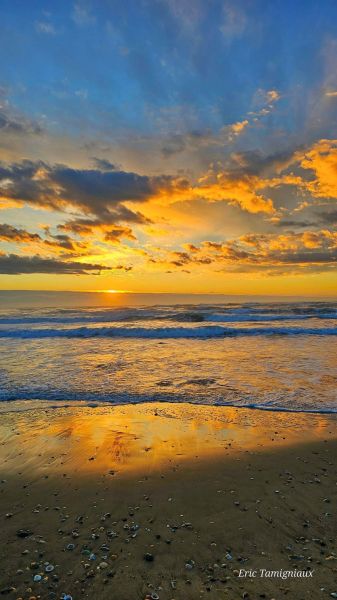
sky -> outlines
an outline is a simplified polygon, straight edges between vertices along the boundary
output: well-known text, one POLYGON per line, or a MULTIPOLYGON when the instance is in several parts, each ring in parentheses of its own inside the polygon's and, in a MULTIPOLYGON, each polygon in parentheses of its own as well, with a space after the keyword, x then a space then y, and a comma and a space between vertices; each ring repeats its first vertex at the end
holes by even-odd
POLYGON ((147 292, 303 295, 337 296, 337 3, 333 0, 174 0, 30 0, 0 0, 0 288, 18 290, 116 290, 147 292))

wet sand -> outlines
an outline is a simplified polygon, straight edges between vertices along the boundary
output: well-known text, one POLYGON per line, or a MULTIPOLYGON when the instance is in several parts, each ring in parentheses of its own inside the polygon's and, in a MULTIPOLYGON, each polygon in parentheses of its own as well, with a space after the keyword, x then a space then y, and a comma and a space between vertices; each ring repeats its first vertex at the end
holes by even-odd
POLYGON ((259 598, 274 599, 330 598, 337 590, 336 504, 337 498, 337 430, 335 417, 189 405, 157 404, 106 407, 66 406, 54 409, 45 404, 31 410, 32 403, 21 402, 1 405, 0 446, 1 459, 0 516, 3 534, 0 552, 0 594, 10 598, 57 599, 68 593, 73 599, 142 600, 148 597, 172 600, 259 598), (314 575, 299 578, 260 577, 260 568, 267 571, 296 570, 314 575), (256 577, 240 577, 240 570, 256 571, 256 577))

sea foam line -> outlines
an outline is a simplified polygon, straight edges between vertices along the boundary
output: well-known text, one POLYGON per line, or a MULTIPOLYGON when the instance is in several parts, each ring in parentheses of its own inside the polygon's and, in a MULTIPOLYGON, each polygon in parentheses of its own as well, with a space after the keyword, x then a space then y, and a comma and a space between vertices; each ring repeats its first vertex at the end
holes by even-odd
POLYGON ((290 327, 265 327, 235 328, 219 326, 204 326, 202 327, 169 327, 165 328, 119 327, 101 327, 91 328, 85 327, 66 329, 42 329, 16 330, 4 329, 0 331, 0 338, 36 339, 51 338, 93 338, 97 337, 122 338, 163 339, 217 338, 226 337, 249 336, 263 336, 276 335, 280 336, 311 335, 332 336, 337 335, 337 327, 331 328, 312 328, 290 327))
POLYGON ((62 408, 72 408, 78 406, 86 406, 91 408, 124 406, 142 404, 187 404, 195 407, 200 406, 224 408, 233 408, 258 411, 290 413, 301 413, 317 415, 337 415, 337 408, 332 406, 318 407, 303 407, 281 406, 278 404, 265 404, 257 402, 243 403, 221 400, 211 403, 204 401, 192 402, 188 399, 184 399, 178 398, 171 394, 166 397, 158 397, 158 393, 151 397, 150 395, 129 398, 128 395, 119 394, 118 397, 90 395, 86 394, 70 394, 63 390, 59 394, 55 393, 48 397, 48 393, 44 391, 40 393, 35 391, 29 393, 26 391, 22 392, 10 393, 2 392, 0 395, 0 414, 15 411, 19 412, 35 410, 40 408, 44 409, 48 408, 56 410, 62 408), (27 402, 28 407, 23 407, 15 408, 16 403, 22 402, 27 402), (11 404, 3 411, 2 402, 11 404), (48 407, 39 405, 39 402, 50 403, 48 407))

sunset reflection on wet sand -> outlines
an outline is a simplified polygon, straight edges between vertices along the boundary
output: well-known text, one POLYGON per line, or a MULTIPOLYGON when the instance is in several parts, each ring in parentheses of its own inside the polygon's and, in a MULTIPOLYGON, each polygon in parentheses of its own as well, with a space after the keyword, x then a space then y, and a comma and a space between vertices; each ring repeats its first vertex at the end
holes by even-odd
POLYGON ((226 407, 209 407, 184 404, 156 404, 119 406, 81 407, 70 406, 57 409, 33 409, 29 411, 6 413, 0 429, 2 444, 3 468, 13 469, 16 463, 23 469, 45 470, 59 472, 66 469, 81 473, 104 472, 111 470, 120 475, 128 473, 154 471, 170 465, 220 457, 224 459, 250 451, 258 452, 268 448, 281 447, 329 436, 331 418, 320 415, 311 415, 310 424, 305 414, 277 413, 266 411, 256 411, 226 407), (21 451, 17 454, 18 436, 21 451))

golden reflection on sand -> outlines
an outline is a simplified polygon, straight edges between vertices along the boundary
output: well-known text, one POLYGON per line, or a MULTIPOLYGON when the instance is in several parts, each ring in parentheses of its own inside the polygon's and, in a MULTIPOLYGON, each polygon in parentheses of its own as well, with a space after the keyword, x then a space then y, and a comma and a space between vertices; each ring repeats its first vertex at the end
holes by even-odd
POLYGON ((145 472, 169 466, 174 467, 183 462, 212 457, 231 457, 249 451, 262 451, 269 447, 275 448, 331 436, 335 430, 335 418, 331 416, 279 413, 227 407, 215 407, 186 404, 144 404, 140 405, 89 407, 66 407, 58 409, 35 409, 19 413, 8 413, 3 415, 0 427, 0 443, 2 470, 27 469, 61 472, 68 471, 86 473, 95 472, 110 473, 145 472))

